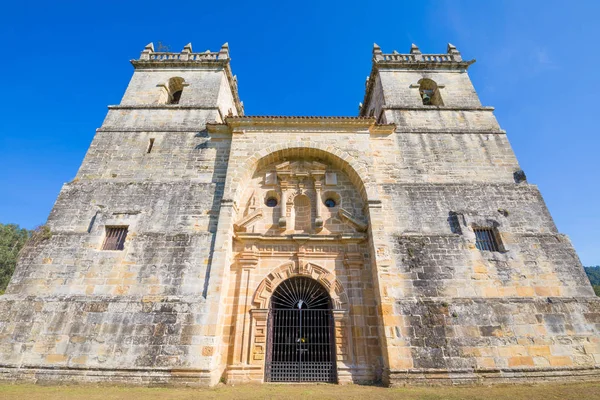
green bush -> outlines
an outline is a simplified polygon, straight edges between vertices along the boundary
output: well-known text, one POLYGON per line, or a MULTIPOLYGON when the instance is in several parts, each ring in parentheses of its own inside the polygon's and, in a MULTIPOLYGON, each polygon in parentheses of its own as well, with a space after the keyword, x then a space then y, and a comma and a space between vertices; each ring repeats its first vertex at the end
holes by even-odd
POLYGON ((15 224, 0 224, 0 294, 3 294, 7 286, 14 271, 19 252, 31 236, 31 232, 26 229, 21 228, 15 224))

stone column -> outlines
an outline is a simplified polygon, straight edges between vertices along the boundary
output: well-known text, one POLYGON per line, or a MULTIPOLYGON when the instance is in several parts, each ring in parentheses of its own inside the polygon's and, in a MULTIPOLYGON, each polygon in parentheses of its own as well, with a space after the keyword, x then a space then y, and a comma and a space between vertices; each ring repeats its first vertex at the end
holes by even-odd
POLYGON ((323 228, 323 220, 321 214, 321 192, 324 173, 318 173, 312 172, 312 176, 314 180, 315 196, 315 227, 318 232, 323 228))
POLYGON ((268 309, 253 309, 249 311, 251 316, 250 356, 249 363, 252 368, 253 374, 252 380, 260 381, 264 381, 264 371, 267 351, 268 321, 268 309))
POLYGON ((338 379, 338 383, 352 383, 352 377, 351 370, 354 363, 354 358, 352 350, 353 346, 351 335, 350 333, 349 314, 347 310, 333 310, 334 333, 335 345, 335 360, 337 368, 338 379))
POLYGON ((278 221, 279 228, 282 230, 286 230, 288 225, 287 222, 287 182, 282 180, 280 186, 281 193, 280 206, 279 204, 281 215, 278 221))
POLYGON ((233 364, 248 364, 250 337, 250 318, 249 311, 251 299, 250 288, 251 273, 257 267, 259 259, 259 255, 254 245, 247 251, 244 251, 239 257, 238 262, 241 268, 239 276, 239 280, 238 305, 235 314, 236 320, 233 364))

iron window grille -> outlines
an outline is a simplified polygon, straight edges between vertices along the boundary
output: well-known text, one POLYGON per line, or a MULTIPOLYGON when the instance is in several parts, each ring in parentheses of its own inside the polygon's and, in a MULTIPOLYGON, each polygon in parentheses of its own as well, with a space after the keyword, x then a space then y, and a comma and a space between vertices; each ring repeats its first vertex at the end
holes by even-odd
POLYGON ((474 232, 476 237, 476 248, 480 250, 496 252, 500 252, 500 247, 498 242, 493 228, 474 228, 474 232))
POLYGON ((106 227, 105 238, 102 246, 102 250, 123 250, 125 241, 128 231, 128 226, 117 226, 115 227, 106 227))

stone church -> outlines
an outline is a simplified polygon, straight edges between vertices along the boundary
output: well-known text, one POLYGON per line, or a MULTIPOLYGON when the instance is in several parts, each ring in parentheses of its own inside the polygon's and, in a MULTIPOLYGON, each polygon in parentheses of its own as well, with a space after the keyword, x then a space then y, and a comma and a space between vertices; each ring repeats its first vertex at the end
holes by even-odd
POLYGON ((150 43, 133 63, 134 74, 119 105, 110 106, 74 180, 64 185, 47 221, 47 232, 25 247, 5 296, 0 297, 0 379, 39 382, 116 382, 135 384, 213 385, 219 382, 325 382, 442 383, 597 378, 600 365, 600 306, 569 239, 558 232, 537 187, 528 182, 491 107, 482 105, 466 71, 475 62, 464 60, 455 46, 449 44, 445 54, 423 54, 414 44, 408 54, 385 53, 375 44, 372 53, 372 67, 357 117, 315 116, 245 116, 226 43, 218 52, 194 52, 190 43, 180 52, 157 52, 150 43))

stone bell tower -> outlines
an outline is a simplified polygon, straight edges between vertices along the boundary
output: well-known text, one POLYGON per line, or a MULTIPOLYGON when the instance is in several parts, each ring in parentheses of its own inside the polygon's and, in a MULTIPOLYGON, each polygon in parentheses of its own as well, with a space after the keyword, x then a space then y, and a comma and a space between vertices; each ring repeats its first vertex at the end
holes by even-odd
POLYGON ((38 380, 60 380, 55 371, 69 371, 63 378, 69 380, 105 380, 116 371, 130 371, 115 380, 145 382, 167 380, 214 384, 221 377, 218 318, 220 286, 217 267, 210 273, 214 258, 215 240, 230 148, 230 135, 206 132, 206 123, 222 123, 226 118, 243 115, 243 107, 238 95, 236 78, 231 73, 229 48, 226 43, 216 52, 194 52, 190 43, 180 52, 156 52, 150 43, 133 63, 133 75, 120 103, 108 107, 107 116, 95 136, 74 180, 64 185, 47 222, 51 236, 25 249, 5 296, 0 300, 0 328, 20 333, 5 338, 13 349, 24 345, 28 350, 4 352, 7 347, 1 346, 0 363, 8 376, 28 374, 38 380), (88 374, 90 368, 98 372, 88 374))
POLYGON ((499 381, 517 377, 533 379, 532 371, 546 377, 561 375, 567 369, 568 375, 583 376, 592 374, 598 359, 597 320, 598 301, 593 294, 580 262, 568 238, 559 234, 536 186, 528 182, 512 150, 505 131, 501 129, 493 113, 494 107, 482 106, 466 71, 476 60, 465 61, 455 46, 448 44, 446 54, 424 54, 413 44, 408 54, 384 53, 376 43, 373 48, 372 67, 359 115, 376 118, 379 124, 394 124, 395 130, 388 138, 396 153, 377 160, 386 174, 380 185, 387 222, 387 241, 391 247, 390 261, 381 262, 394 267, 377 269, 385 336, 383 340, 388 362, 387 380, 392 383, 423 379, 464 381, 475 380, 499 381))

